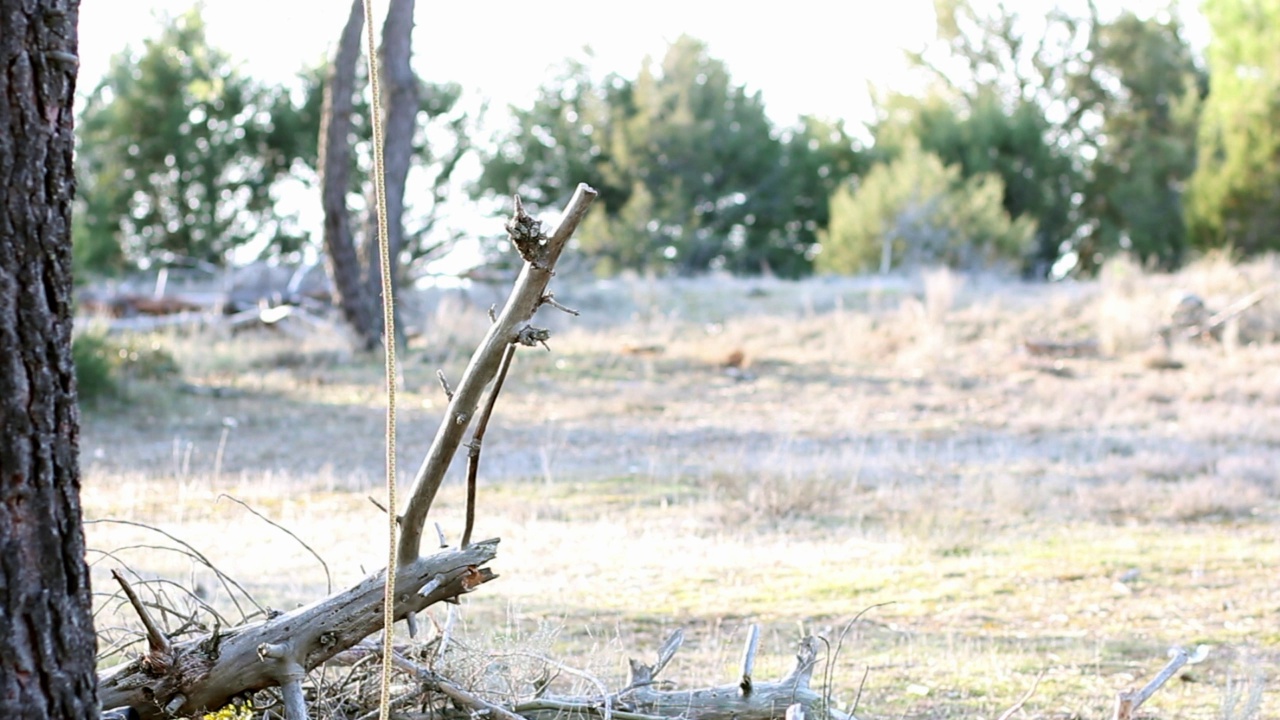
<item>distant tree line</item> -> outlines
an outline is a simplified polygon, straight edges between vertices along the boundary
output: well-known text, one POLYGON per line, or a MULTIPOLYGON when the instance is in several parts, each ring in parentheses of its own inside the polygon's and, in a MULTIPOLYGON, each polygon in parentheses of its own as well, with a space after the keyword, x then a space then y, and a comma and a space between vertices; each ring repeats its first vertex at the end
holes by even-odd
MULTIPOLYGON (((423 85, 411 166, 436 190, 428 200, 406 206, 399 255, 406 273, 450 246, 435 222, 461 157, 475 151, 483 168, 467 201, 517 193, 532 207, 556 208, 582 180, 598 188, 601 197, 579 234, 581 251, 603 274, 621 271, 770 273, 792 277, 820 271, 856 272, 938 262, 958 267, 1005 266, 1033 276, 1094 270, 1106 258, 1125 251, 1158 268, 1176 268, 1194 252, 1221 247, 1243 255, 1279 250, 1280 246, 1280 0, 1206 0, 1202 6, 1213 35, 1203 58, 1189 44, 1179 17, 1167 11, 1145 19, 1128 11, 1104 19, 1093 5, 1080 14, 1058 10, 1032 24, 1005 3, 981 13, 970 0, 937 0, 937 40, 911 59, 932 80, 923 94, 882 93, 864 134, 839 121, 804 116, 794 127, 781 127, 768 116, 762 94, 748 91, 696 38, 680 37, 660 60, 645 61, 634 75, 593 73, 589 58, 569 60, 529 106, 512 108, 510 124, 482 143, 460 105, 457 85, 423 85)), ((262 256, 290 256, 307 243, 320 244, 277 208, 283 182, 315 185, 326 68, 321 62, 287 88, 260 84, 207 41, 198 11, 175 18, 141 48, 121 53, 86 103, 78 126, 80 193, 75 229, 75 260, 85 271, 112 272, 173 258, 218 264, 247 247, 262 256)), ((366 203, 368 116, 359 106, 353 114, 351 203, 366 203)))

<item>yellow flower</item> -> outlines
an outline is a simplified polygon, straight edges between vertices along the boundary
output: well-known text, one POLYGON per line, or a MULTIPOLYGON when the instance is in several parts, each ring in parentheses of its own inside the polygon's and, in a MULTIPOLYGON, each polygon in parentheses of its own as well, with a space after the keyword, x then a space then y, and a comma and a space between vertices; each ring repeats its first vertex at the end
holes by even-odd
POLYGON ((232 703, 213 713, 207 713, 202 716, 202 720, 253 720, 254 717, 252 705, 248 703, 241 705, 232 703))

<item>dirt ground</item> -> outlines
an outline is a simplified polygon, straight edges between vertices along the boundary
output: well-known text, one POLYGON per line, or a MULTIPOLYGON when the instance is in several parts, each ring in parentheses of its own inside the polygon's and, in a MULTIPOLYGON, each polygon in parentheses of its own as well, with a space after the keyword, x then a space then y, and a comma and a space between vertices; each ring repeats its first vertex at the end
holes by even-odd
MULTIPOLYGON (((995 717, 1044 674, 1021 717, 1109 717, 1114 694, 1158 672, 1169 646, 1211 645, 1209 660, 1186 671, 1149 703, 1156 717, 1267 717, 1279 714, 1280 568, 1280 300, 1269 298, 1230 324, 1221 342, 1158 341, 1178 293, 1193 292, 1218 309, 1277 277, 1274 260, 1241 267, 1215 260, 1168 277, 1117 262, 1095 282, 1043 285, 938 272, 891 280, 557 280, 557 298, 585 315, 551 317, 551 350, 521 350, 484 444, 477 535, 502 537, 496 580, 435 621, 460 623, 470 644, 500 653, 548 654, 614 684, 624 677, 626 656, 649 657, 669 630, 684 626, 690 641, 666 674, 685 685, 730 682, 748 623, 765 627, 763 672, 785 672, 800 635, 819 632, 833 641, 859 611, 884 602, 852 629, 832 667, 833 695, 847 707, 865 677, 860 717, 995 717), (1044 342, 1060 343, 1055 353, 1035 353, 1044 342)), ((236 619, 232 596, 203 565, 155 545, 173 543, 151 531, 107 519, 148 523, 192 544, 266 606, 290 607, 323 594, 380 567, 386 548, 381 513, 367 497, 382 497, 384 392, 379 359, 351 354, 341 333, 284 336, 169 333, 145 338, 178 359, 180 380, 129 382, 122 398, 87 410, 82 437, 86 511, 94 557, 105 651, 131 637, 106 572, 122 562, 146 579, 167 578, 236 619), (224 498, 236 497, 295 534, 307 547, 224 498)), ((406 492, 445 404, 435 371, 457 378, 485 325, 490 296, 479 290, 424 299, 415 318, 422 333, 402 359, 399 444, 402 492, 406 492)), ((462 465, 455 464, 432 518, 455 543, 462 526, 462 465)))

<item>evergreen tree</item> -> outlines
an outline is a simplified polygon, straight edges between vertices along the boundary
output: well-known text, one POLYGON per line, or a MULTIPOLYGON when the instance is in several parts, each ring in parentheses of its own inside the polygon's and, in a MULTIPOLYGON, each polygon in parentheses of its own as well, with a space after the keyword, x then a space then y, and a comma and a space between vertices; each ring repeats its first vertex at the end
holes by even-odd
POLYGON ((1245 255, 1280 249, 1280 133, 1280 0, 1207 0, 1202 7, 1214 33, 1207 53, 1212 87, 1204 106, 1199 135, 1198 166, 1190 182, 1187 219, 1192 238, 1200 248, 1229 247, 1245 255))
POLYGON ((242 73, 225 53, 209 45, 198 7, 167 21, 157 38, 146 40, 140 53, 128 49, 114 57, 105 77, 88 98, 80 123, 77 153, 84 220, 76 225, 75 253, 83 268, 99 270, 119 269, 127 263, 174 257, 218 263, 233 249, 256 239, 265 244, 289 240, 287 226, 274 216, 271 190, 275 180, 293 164, 287 149, 274 144, 293 135, 275 131, 271 109, 282 104, 281 91, 264 88, 242 73))

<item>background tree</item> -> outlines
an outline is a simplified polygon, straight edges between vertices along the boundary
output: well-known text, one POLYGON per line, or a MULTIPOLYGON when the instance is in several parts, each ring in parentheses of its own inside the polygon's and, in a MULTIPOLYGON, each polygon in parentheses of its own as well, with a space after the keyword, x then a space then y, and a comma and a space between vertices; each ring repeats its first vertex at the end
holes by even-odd
POLYGON ((365 350, 372 350, 380 340, 380 325, 375 319, 375 308, 357 251, 347 203, 351 186, 353 126, 356 70, 360 55, 360 41, 364 20, 362 0, 353 0, 348 20, 345 24, 323 87, 323 102, 318 133, 318 171, 324 215, 323 243, 326 268, 332 283, 335 301, 365 350))
POLYGON ((766 115, 762 96, 733 83, 725 63, 710 56, 702 42, 684 36, 672 44, 659 65, 647 61, 633 80, 611 75, 596 81, 583 61, 574 62, 542 91, 531 109, 514 109, 515 126, 499 140, 478 186, 479 193, 508 194, 516 191, 532 204, 547 206, 563 200, 568 190, 564 178, 581 176, 602 192, 593 218, 583 226, 580 245, 607 272, 624 268, 670 270, 687 273, 719 268, 748 273, 769 271, 792 276, 808 272, 819 223, 825 219, 825 197, 856 163, 857 149, 841 125, 810 120, 799 130, 780 134, 766 115))
POLYGON ((1100 117, 1100 127, 1084 139, 1094 157, 1088 164, 1082 212, 1090 223, 1080 235, 1078 250, 1083 267, 1099 267, 1102 259, 1120 250, 1132 252, 1142 260, 1168 268, 1179 266, 1185 255, 1188 235, 1183 221, 1182 188, 1194 169, 1197 125, 1202 94, 1207 90, 1207 79, 1197 64, 1176 16, 1144 19, 1125 11, 1115 19, 1097 24, 1091 37, 1089 72, 1072 79, 1071 89, 1081 108, 1100 117))
POLYGON ((268 252, 296 249, 301 240, 295 229, 275 212, 272 189, 277 179, 289 171, 300 148, 296 142, 296 124, 281 116, 291 108, 284 90, 265 88, 242 73, 227 54, 209 45, 198 7, 166 22, 157 38, 144 41, 142 52, 126 50, 114 57, 105 77, 87 99, 78 136, 83 222, 77 225, 76 254, 83 267, 94 270, 117 270, 128 264, 174 256, 221 264, 232 250, 255 240, 268 252))
POLYGON ((946 165, 940 157, 922 149, 918 141, 911 140, 893 161, 876 165, 862 177, 856 188, 847 182, 832 196, 829 229, 821 233, 823 251, 817 256, 819 267, 831 271, 849 273, 877 269, 883 274, 898 266, 915 267, 936 264, 969 269, 988 266, 1000 260, 1017 262, 1021 258, 1034 233, 1034 221, 1027 216, 1013 221, 1003 207, 1004 185, 998 174, 988 172, 964 178, 959 165, 946 165))
POLYGON ((957 95, 955 89, 939 88, 922 98, 892 94, 880 104, 881 119, 871 128, 875 142, 874 157, 890 161, 912 143, 918 143, 924 151, 936 155, 945 165, 958 167, 963 178, 975 178, 993 173, 1001 179, 1003 208, 1013 218, 1030 220, 1035 226, 1035 242, 1024 249, 1023 266, 1033 274, 1042 277, 1058 255, 1064 238, 1072 236, 1077 220, 1071 197, 1083 184, 1072 158, 1051 142, 1052 132, 1042 110, 1032 102, 1017 99, 1011 107, 988 86, 969 97, 957 95))
POLYGON ((73 106, 76 70, 78 3, 73 0, 0 0, 0 14, 6 30, 0 34, 0 335, 0 466, 4 472, 0 484, 0 717, 17 719, 96 718, 95 642, 79 495, 78 440, 79 419, 72 359, 71 211, 75 190, 73 161, 73 106))
POLYGON ((940 101, 891 98, 890 109, 906 109, 904 122, 928 149, 963 167, 966 174, 996 170, 1006 182, 1006 209, 1017 217, 1029 212, 1038 220, 1037 242, 1029 264, 1039 275, 1065 253, 1086 271, 1096 268, 1106 256, 1123 248, 1169 268, 1181 262, 1187 238, 1180 220, 1181 188, 1192 169, 1197 108, 1204 81, 1175 14, 1145 20, 1129 12, 1105 20, 1091 1, 1080 14, 1057 8, 1044 20, 1029 21, 1003 2, 983 13, 969 0, 937 0, 938 44, 914 57, 943 89, 940 101))
POLYGON ((1202 7, 1213 32, 1207 55, 1211 84, 1199 130, 1199 164, 1190 182, 1187 218, 1195 242, 1202 247, 1229 247, 1245 255, 1280 249, 1280 121, 1280 3, 1275 0, 1206 0, 1202 7))
MULTIPOLYGON (((455 169, 470 149, 471 117, 457 106, 462 92, 455 83, 423 83, 410 68, 413 0, 393 0, 387 11, 380 52, 385 135, 386 183, 393 280, 397 286, 413 280, 426 263, 450 249, 456 236, 441 237, 437 227, 455 169), (424 203, 406 203, 406 188, 416 182, 426 188, 424 203)), ((367 79, 360 61, 360 37, 363 26, 362 4, 355 0, 334 56, 320 84, 308 86, 307 97, 324 96, 315 126, 303 129, 303 135, 317 139, 322 150, 314 154, 321 162, 316 167, 324 190, 326 263, 345 316, 368 348, 381 338, 381 279, 377 254, 377 228, 371 176, 371 114, 361 98, 367 79), (352 230, 351 209, 363 209, 363 232, 358 238, 352 230), (353 287, 357 280, 366 286, 359 291, 353 287)))

